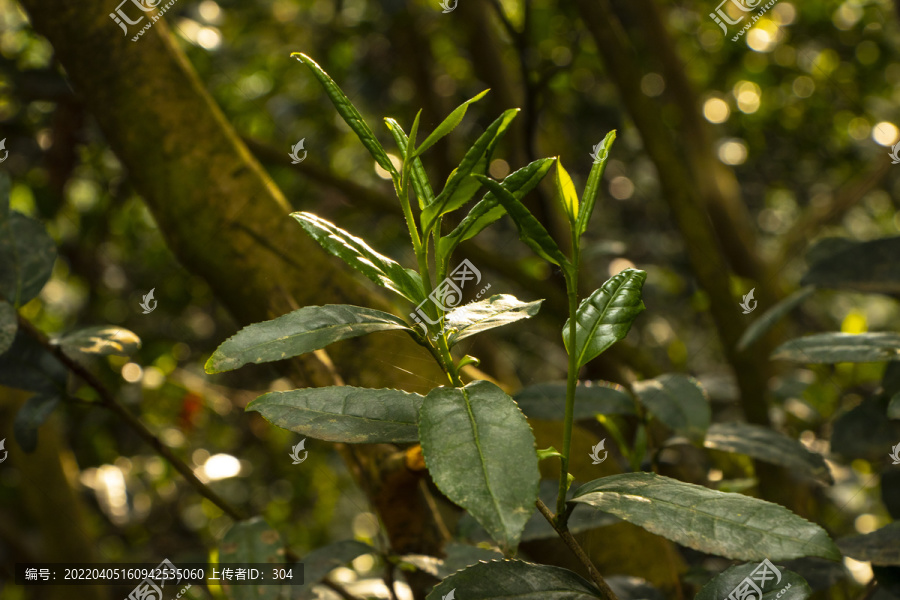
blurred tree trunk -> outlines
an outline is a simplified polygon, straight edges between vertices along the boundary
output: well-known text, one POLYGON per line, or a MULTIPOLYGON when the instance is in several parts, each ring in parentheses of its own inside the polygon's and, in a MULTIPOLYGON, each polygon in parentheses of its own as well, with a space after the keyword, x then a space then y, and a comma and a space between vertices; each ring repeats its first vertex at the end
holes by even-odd
MULTIPOLYGON (((138 28, 133 25, 127 37, 108 15, 113 5, 101 0, 87 0, 74 4, 60 0, 23 0, 36 31, 49 39, 75 90, 94 117, 154 217, 171 250, 190 272, 203 277, 241 325, 282 315, 298 305, 341 303, 390 308, 381 297, 366 292, 358 277, 319 248, 288 215, 291 210, 288 203, 227 122, 171 36, 165 16, 135 42, 130 41, 138 28)), ((425 391, 442 380, 439 371, 404 357, 427 356, 405 335, 377 334, 332 347, 334 364, 347 384, 425 391), (399 368, 385 368, 385 357, 390 357, 399 368)), ((328 385, 334 380, 326 366, 312 355, 292 362, 292 376, 297 386, 328 385)), ((386 525, 415 522, 424 529, 432 528, 431 516, 413 503, 393 507, 404 516, 381 515, 386 525)), ((439 537, 422 536, 416 547, 400 531, 388 532, 392 540, 405 540, 407 545, 394 551, 435 554, 439 549, 428 542, 439 537)), ((417 478, 411 471, 384 474, 376 464, 365 467, 384 476, 417 478)), ((358 452, 361 461, 370 460, 370 453, 358 452)), ((375 506, 389 506, 374 499, 375 506)))

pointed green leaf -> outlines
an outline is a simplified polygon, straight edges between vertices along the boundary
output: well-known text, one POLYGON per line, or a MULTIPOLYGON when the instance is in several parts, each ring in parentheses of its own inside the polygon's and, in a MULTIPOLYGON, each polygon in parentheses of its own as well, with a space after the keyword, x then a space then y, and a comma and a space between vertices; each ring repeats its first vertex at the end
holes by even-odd
POLYGON ((6 218, 0 217, 0 294, 16 307, 22 306, 38 295, 50 277, 57 254, 56 245, 40 222, 15 211, 10 211, 6 218))
POLYGON ((293 590, 297 595, 298 600, 311 600, 317 597, 312 587, 324 580, 330 572, 349 563, 360 556, 377 552, 376 549, 367 544, 354 540, 343 540, 317 548, 304 557, 302 562, 304 574, 303 587, 294 586, 293 590))
MULTIPOLYGON (((488 192, 479 203, 475 205, 458 226, 447 236, 440 240, 439 255, 448 256, 460 243, 473 237, 485 228, 503 216, 505 211, 492 192, 488 192)), ((537 160, 507 176, 501 184, 519 199, 535 188, 549 170, 555 159, 551 158, 537 160)))
POLYGON ((582 366, 625 337, 638 314, 645 309, 641 296, 641 291, 647 276, 646 272, 634 269, 626 269, 611 278, 581 303, 576 312, 576 336, 574 348, 569 339, 569 322, 567 321, 563 329, 563 335, 566 348, 569 353, 574 352, 578 358, 577 365, 582 366))
POLYGON ((519 232, 519 238, 541 257, 550 262, 559 266, 568 265, 568 260, 548 232, 521 202, 498 182, 482 175, 472 174, 484 185, 493 192, 498 201, 511 217, 519 232))
POLYGON ((561 159, 557 159, 555 181, 560 202, 571 224, 575 225, 579 210, 579 201, 576 193, 574 184, 569 174, 564 168, 562 164, 561 159))
POLYGON ((455 308, 445 316, 445 326, 451 330, 448 340, 451 347, 463 339, 481 332, 532 317, 537 314, 543 301, 523 302, 510 295, 500 294, 487 299, 478 301, 455 308))
POLYGON ((460 164, 451 174, 444 188, 432 204, 427 205, 421 216, 423 231, 430 231, 436 219, 442 215, 457 209, 469 202, 481 187, 481 183, 469 176, 473 173, 486 174, 491 156, 495 147, 507 130, 520 109, 509 109, 493 122, 466 153, 460 164))
POLYGON ((0 354, 6 352, 12 345, 15 338, 18 327, 17 311, 11 304, 3 300, 0 300, 0 354))
POLYGON ((246 364, 276 361, 297 356, 323 348, 332 343, 378 331, 401 330, 411 331, 405 322, 393 315, 377 310, 347 305, 325 305, 306 307, 290 312, 275 319, 246 326, 219 346, 205 365, 206 372, 210 374, 234 370, 246 364))
POLYGON ((748 455, 753 458, 804 472, 828 484, 834 484, 828 465, 822 456, 809 450, 800 442, 766 427, 745 423, 734 422, 712 424, 707 431, 704 446, 711 449, 748 455))
POLYGON ((900 253, 900 236, 896 236, 861 242, 846 240, 832 242, 834 250, 829 250, 826 255, 816 260, 801 281, 802 285, 814 285, 819 287, 855 290, 863 292, 893 294, 900 293, 900 263, 896 260, 900 253))
MULTIPOLYGON (((576 388, 574 414, 575 420, 594 419, 596 415, 622 414, 629 415, 635 414, 634 402, 622 386, 605 381, 579 382, 576 388)), ((538 384, 524 388, 513 397, 528 419, 563 421, 565 413, 566 382, 555 382, 538 384)))
POLYGON ((539 476, 534 437, 524 416, 511 398, 495 385, 486 381, 476 381, 463 388, 440 388, 433 390, 426 396, 420 412, 419 435, 426 464, 436 485, 450 500, 469 511, 498 543, 510 550, 516 547, 523 529, 531 514, 537 497, 539 476))
POLYGON ((603 141, 594 148, 594 164, 591 171, 584 191, 578 216, 576 232, 579 239, 586 230, 600 192, 602 179, 609 157, 611 147, 616 138, 616 130, 612 130, 605 137, 603 141))
POLYGON ((445 119, 423 142, 415 151, 414 155, 419 156, 438 141, 455 129, 465 116, 469 105, 479 100, 487 94, 489 90, 485 90, 474 97, 468 100, 451 112, 445 119))
POLYGON ((570 571, 559 567, 534 564, 516 560, 497 560, 488 562, 481 562, 451 575, 442 581, 426 596, 426 600, 592 600, 603 597, 594 587, 578 575, 570 571), (455 598, 454 590, 460 590, 459 599, 455 598))
POLYGON ((55 394, 48 395, 38 394, 28 399, 17 413, 14 421, 13 428, 17 442, 26 453, 31 453, 36 449, 38 440, 38 430, 46 421, 60 403, 60 397, 55 394))
POLYGON ((900 528, 900 522, 893 522, 871 533, 846 537, 838 540, 837 545, 844 554, 859 561, 871 562, 876 565, 887 566, 900 566, 900 528))
POLYGON ((357 136, 379 165, 396 179, 400 177, 383 147, 377 139, 361 115, 340 88, 320 66, 306 54, 296 52, 290 54, 308 67, 321 84, 340 115, 357 136))
POLYGON ((338 387, 310 388, 268 393, 249 403, 245 410, 258 412, 273 425, 313 438, 332 442, 355 443, 410 443, 418 441, 417 417, 423 400, 422 396, 394 389, 372 389, 342 386, 338 387))
MULTIPOLYGON (((417 157, 412 160, 411 166, 409 166, 412 185, 417 197, 418 204, 420 209, 434 202, 435 198, 429 181, 421 160, 417 157)), ((408 151, 408 139, 402 128, 397 121, 391 118, 386 118, 385 121, 397 144, 405 161, 409 160, 407 153, 408 151)))
MULTIPOLYGON (((255 517, 249 520, 235 523, 225 535, 219 547, 219 563, 269 563, 275 566, 286 566, 284 559, 284 548, 278 532, 267 524, 262 517, 255 517)), ((230 600, 281 600, 287 596, 283 592, 283 586, 275 585, 233 585, 223 582, 223 588, 230 600)))
POLYGON ((825 333, 812 335, 787 341, 775 349, 771 357, 774 360, 786 360, 799 363, 814 364, 828 364, 845 362, 856 363, 894 361, 900 360, 900 334, 884 332, 874 333, 851 334, 839 333, 825 333))
POLYGON ((374 282, 395 292, 416 305, 426 298, 421 278, 415 271, 403 267, 391 259, 376 252, 362 240, 311 213, 303 212, 296 212, 291 214, 311 237, 330 253, 340 258, 374 282))
POLYGON ((585 503, 640 526, 653 533, 699 551, 739 560, 784 560, 805 556, 816 556, 840 561, 840 552, 822 528, 796 515, 780 505, 738 494, 720 492, 651 473, 639 472, 605 477, 586 484, 575 490, 571 501, 585 503))
POLYGON ((67 353, 78 352, 86 354, 103 355, 132 356, 141 346, 141 341, 139 337, 129 330, 115 326, 108 325, 84 328, 67 334, 56 341, 67 353))
POLYGON ((665 425, 677 433, 683 435, 696 444, 702 444, 711 420, 711 410, 706 392, 697 380, 692 377, 678 374, 665 374, 656 378, 635 383, 633 388, 643 405, 665 425))
POLYGON ((792 294, 769 309, 748 327, 740 339, 737 346, 737 351, 744 351, 763 336, 780 320, 803 302, 817 290, 814 286, 807 286, 792 294))
POLYGON ((729 598, 730 594, 744 582, 745 578, 752 577, 752 581, 758 585, 763 594, 759 598, 751 587, 750 591, 755 600, 804 600, 812 595, 812 590, 806 581, 798 574, 772 564, 766 560, 764 563, 753 563, 733 566, 716 576, 703 587, 694 600, 721 600, 729 598))

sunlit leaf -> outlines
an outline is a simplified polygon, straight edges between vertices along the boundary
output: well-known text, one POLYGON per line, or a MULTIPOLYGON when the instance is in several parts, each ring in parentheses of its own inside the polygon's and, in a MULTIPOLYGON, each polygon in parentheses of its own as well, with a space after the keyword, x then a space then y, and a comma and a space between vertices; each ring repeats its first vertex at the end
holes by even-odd
POLYGON ((309 388, 280 392, 270 392, 249 403, 245 410, 258 412, 274 425, 313 438, 333 442, 356 443, 409 443, 418 441, 417 416, 423 400, 422 396, 393 389, 373 389, 342 386, 338 387, 309 388))
POLYGON ((372 309, 346 305, 307 306, 272 320, 248 325, 220 345, 206 363, 205 370, 210 374, 233 370, 249 363, 271 362, 297 356, 323 348, 332 343, 379 331, 400 330, 410 330, 405 322, 391 314, 372 309))
POLYGON ((680 544, 702 552, 740 560, 784 560, 805 556, 817 556, 834 560, 840 560, 840 552, 822 528, 796 515, 782 506, 747 496, 717 491, 651 473, 637 472, 601 478, 577 488, 570 501, 586 503, 680 544))
POLYGON ((56 341, 66 352, 79 352, 85 354, 102 355, 131 356, 141 347, 141 340, 137 335, 126 329, 115 326, 95 326, 81 329, 67 334, 56 341))
POLYGON ((900 360, 900 334, 886 332, 855 334, 835 333, 816 334, 788 341, 776 348, 772 355, 772 360, 786 360, 799 363, 814 364, 825 364, 847 362, 856 363, 894 361, 900 360))
POLYGON ((542 300, 530 302, 523 302, 510 295, 500 294, 487 299, 474 302, 455 308, 445 316, 445 324, 451 331, 448 337, 448 341, 451 346, 466 338, 481 332, 535 316, 540 308, 542 300))
POLYGON ((601 181, 609 158, 611 147, 616 138, 616 131, 612 129, 594 151, 596 157, 585 187, 578 215, 576 232, 579 239, 586 230, 601 189, 601 181))
POLYGON ((809 450, 800 442, 766 427, 745 423, 736 422, 712 424, 707 431, 704 446, 711 449, 748 455, 753 458, 797 470, 812 476, 828 484, 833 484, 834 482, 827 464, 822 456, 809 450))
POLYGON ((579 202, 573 181, 568 173, 563 167, 561 159, 557 159, 555 180, 558 197, 569 220, 573 227, 576 222, 578 216, 579 206, 579 202))
POLYGON ((470 512, 498 543, 510 550, 516 547, 525 524, 531 515, 538 492, 539 473, 534 438, 526 419, 513 400, 494 384, 484 381, 476 381, 463 388, 437 388, 426 395, 420 414, 419 435, 426 464, 437 487, 453 502, 470 512))
POLYGON ((489 90, 485 90, 474 97, 466 101, 461 105, 452 111, 444 120, 423 142, 415 151, 415 156, 419 156, 458 126, 464 117, 470 104, 474 103, 482 98, 487 94, 489 90))
MULTIPOLYGON (((413 187, 416 194, 419 207, 421 209, 433 203, 435 198, 423 164, 420 158, 417 157, 413 159, 410 168, 410 175, 413 187)), ((402 128, 396 120, 387 117, 385 121, 395 140, 405 160, 409 160, 407 156, 408 148, 408 139, 402 128)))
POLYGON ((599 355, 627 335, 634 320, 645 308, 641 295, 642 288, 647 276, 646 272, 634 269, 626 269, 611 278, 581 303, 576 312, 576 330, 574 347, 569 338, 569 321, 564 325, 563 336, 567 351, 576 355, 578 367, 582 366, 599 355))

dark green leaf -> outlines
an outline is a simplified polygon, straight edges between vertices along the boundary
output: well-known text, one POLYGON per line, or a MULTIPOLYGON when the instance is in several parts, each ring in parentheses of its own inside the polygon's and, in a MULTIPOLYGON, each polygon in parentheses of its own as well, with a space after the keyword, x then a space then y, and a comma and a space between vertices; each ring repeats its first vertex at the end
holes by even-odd
POLYGON ((504 560, 479 563, 456 573, 443 580, 426 596, 426 600, 591 600, 602 597, 598 591, 577 574, 559 567, 533 564, 515 560, 504 560), (455 590, 459 590, 460 594, 459 598, 455 598, 455 590))
MULTIPOLYGON (((418 204, 420 209, 434 202, 434 195, 424 167, 420 158, 416 157, 412 161, 410 168, 412 185, 417 197, 418 204)), ((408 139, 402 128, 397 121, 391 118, 386 118, 385 121, 395 140, 405 160, 409 160, 407 155, 408 149, 408 139)))
POLYGON ((362 240, 311 213, 296 212, 291 214, 301 225, 308 234, 330 253, 340 258, 374 282, 397 293, 416 305, 425 299, 425 291, 419 274, 376 252, 362 240))
POLYGON ((754 600, 804 600, 811 595, 812 591, 807 582, 798 574, 772 564, 767 561, 762 563, 754 563, 734 566, 721 573, 708 582, 699 592, 694 600, 724 600, 749 577, 753 583, 763 592, 761 597, 750 587, 754 600))
MULTIPOLYGON (((255 517, 249 520, 235 523, 226 534, 219 547, 219 563, 267 563, 284 566, 284 548, 277 531, 269 526, 261 517, 255 517)), ((222 584, 229 600, 280 600, 286 596, 282 592, 282 586, 274 585, 238 585, 222 584)))
POLYGON ((246 407, 246 411, 257 411, 274 425, 317 439, 333 442, 356 443, 406 443, 418 441, 417 416, 423 400, 422 396, 393 389, 372 389, 343 386, 339 387, 310 388, 268 393, 254 400, 246 407))
MULTIPOLYGON (((622 522, 617 517, 594 509, 587 505, 579 504, 572 510, 567 521, 567 529, 574 535, 594 529, 611 525, 622 522)), ((523 542, 541 539, 558 539, 559 535, 550 525, 544 516, 535 508, 531 518, 526 525, 522 538, 523 542)), ((542 479, 540 483, 540 497, 547 506, 555 506, 559 484, 558 480, 542 479)))
POLYGON ((455 308, 445 316, 445 326, 449 328, 451 332, 447 339, 451 346, 468 337, 481 332, 535 316, 540 308, 542 300, 530 302, 521 302, 512 295, 500 294, 492 297, 455 308))
POLYGON ((568 173, 564 168, 562 164, 561 159, 557 159, 555 183, 560 202, 570 222, 574 226, 578 216, 579 206, 579 202, 573 181, 568 173))
POLYGON ((524 416, 511 398, 495 385, 486 381, 476 381, 463 388, 440 388, 433 390, 426 396, 420 412, 419 435, 426 464, 437 486, 449 499, 470 512, 500 544, 509 549, 516 547, 525 524, 531 515, 538 492, 539 475, 534 437, 524 416))
POLYGON ((335 569, 343 566, 360 556, 371 553, 376 553, 375 549, 367 544, 353 540, 344 540, 323 546, 309 553, 302 561, 304 570, 304 587, 293 587, 299 600, 310 600, 316 597, 313 586, 325 579, 328 574, 335 569))
POLYGON ((0 299, 0 355, 7 351, 14 341, 18 327, 17 310, 9 303, 0 299))
POLYGON ((780 320, 803 302, 817 290, 814 286, 807 286, 792 294, 769 309, 764 313, 747 328, 738 343, 737 350, 742 351, 748 348, 766 334, 780 320))
POLYGON ((498 119, 493 122, 466 153, 459 166, 451 173, 444 188, 432 204, 427 205, 421 216, 423 231, 429 231, 438 217, 454 210, 469 202, 481 187, 480 182, 469 176, 473 173, 486 174, 493 149, 505 133, 520 109, 511 109, 504 112, 498 119))
POLYGON ((10 210, 10 201, 11 185, 9 177, 6 173, 0 173, 0 222, 4 221, 8 218, 10 210))
POLYGON ((848 289, 864 292, 894 294, 900 293, 900 262, 896 261, 900 253, 900 236, 861 242, 842 240, 841 244, 821 258, 815 261, 801 281, 802 285, 813 285, 826 288, 848 289))
POLYGON ((137 335, 126 329, 115 326, 96 326, 78 330, 62 337, 55 342, 68 352, 78 352, 86 354, 103 355, 132 356, 141 346, 141 340, 137 335))
POLYGON ((900 423, 886 418, 886 408, 884 400, 877 397, 865 398, 856 406, 841 415, 834 421, 830 443, 831 452, 849 460, 860 459, 875 463, 886 461, 894 444, 900 442, 900 423))
POLYGON ((868 534, 846 537, 838 540, 837 544, 843 553, 859 561, 871 562, 876 565, 887 566, 900 566, 900 522, 892 522, 881 528, 868 534))
POLYGON ((595 159, 582 198, 578 215, 576 232, 579 239, 586 230, 593 212, 601 188, 600 184, 609 158, 611 147, 616 138, 616 130, 611 130, 604 139, 594 151, 595 159))
POLYGON ((563 336, 567 351, 577 356, 577 366, 582 366, 625 337, 638 314, 645 309, 641 296, 641 291, 647 276, 646 272, 634 269, 626 269, 611 278, 581 303, 576 312, 576 337, 574 349, 569 339, 569 322, 567 321, 563 329, 563 336))
POLYGON ((656 378, 635 383, 633 388, 642 403, 657 418, 670 429, 698 444, 702 444, 711 420, 709 400, 705 391, 696 379, 681 374, 665 374, 656 378))
POLYGON ((38 428, 45 423, 60 402, 60 398, 56 395, 43 395, 39 394, 28 399, 16 414, 13 427, 17 442, 26 453, 31 453, 36 449, 38 438, 38 428))
POLYGON ((340 115, 358 137, 379 165, 396 179, 400 177, 384 149, 361 115, 339 87, 321 67, 306 54, 295 52, 291 56, 297 58, 309 68, 322 85, 340 115))
MULTIPOLYGON (((634 402, 622 386, 603 381, 581 383, 576 387, 574 413, 575 420, 593 419, 596 415, 621 414, 631 415, 635 414, 634 402)), ((538 384, 526 387, 513 397, 528 418, 532 419, 562 421, 565 413, 566 382, 538 384)))
MULTIPOLYGON (((448 256, 456 247, 460 243, 473 237, 485 228, 503 216, 505 211, 492 192, 488 192, 480 202, 476 204, 459 225, 447 236, 441 239, 439 250, 440 256, 448 256)), ((501 184, 517 198, 521 198, 536 187, 549 170, 555 159, 548 158, 537 160, 507 176, 501 184)))
POLYGON ((576 490, 571 501, 586 503, 640 526, 653 533, 699 551, 740 560, 783 560, 803 556, 816 556, 836 560, 841 558, 839 551, 822 528, 796 515, 784 507, 758 499, 736 494, 721 492, 650 473, 640 472, 605 477, 586 484, 576 490))
POLYGON ((900 360, 900 334, 883 332, 874 333, 848 334, 835 332, 812 335, 787 341, 775 349, 771 357, 774 360, 785 360, 802 363, 828 364, 846 362, 856 363, 894 361, 900 360))
POLYGON ((461 122, 465 115, 469 105, 481 99, 490 90, 485 90, 474 97, 466 101, 461 105, 452 111, 445 119, 423 142, 415 151, 416 156, 420 155, 442 138, 451 132, 461 122))
POLYGON ((709 427, 704 444, 707 448, 746 455, 767 462, 802 471, 828 484, 834 483, 827 464, 822 456, 807 449, 802 443, 766 427, 745 423, 716 423, 709 427))
POLYGON ((212 374, 236 369, 246 364, 268 362, 289 358, 323 348, 332 343, 378 331, 397 330, 410 330, 399 317, 377 310, 346 305, 306 306, 272 320, 253 324, 246 327, 220 345, 205 365, 206 372, 212 374))
POLYGON ((62 363, 22 329, 19 329, 12 345, 6 353, 0 355, 0 385, 37 392, 47 395, 64 395, 69 372, 62 363))
POLYGON ((0 218, 0 293, 16 307, 22 306, 38 295, 50 277, 57 254, 56 245, 41 223, 12 210, 6 218, 0 218))
POLYGON ((568 260, 560 250, 557 244, 543 226, 518 199, 498 182, 483 175, 473 174, 472 176, 476 178, 491 191, 512 219, 518 230, 520 239, 530 247, 533 251, 546 260, 554 264, 561 266, 568 264, 568 260))

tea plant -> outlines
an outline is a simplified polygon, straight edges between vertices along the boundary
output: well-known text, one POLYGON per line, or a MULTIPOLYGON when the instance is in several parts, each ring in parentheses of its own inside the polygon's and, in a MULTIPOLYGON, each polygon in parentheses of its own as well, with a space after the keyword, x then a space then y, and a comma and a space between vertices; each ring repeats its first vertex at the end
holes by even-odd
MULTIPOLYGON (((733 559, 754 560, 819 556, 837 560, 841 555, 824 530, 775 504, 738 494, 721 492, 647 472, 637 472, 648 449, 646 428, 651 416, 701 445, 710 427, 709 408, 702 388, 690 378, 671 374, 636 385, 633 396, 618 388, 609 388, 600 404, 608 406, 610 397, 627 401, 613 412, 633 413, 640 422, 631 445, 610 418, 604 420, 635 472, 596 479, 570 492, 572 478, 568 471, 577 399, 597 401, 578 381, 579 369, 623 338, 644 306, 640 294, 647 273, 626 268, 580 302, 577 293, 582 238, 594 209, 615 131, 604 138, 581 199, 559 159, 540 158, 497 182, 486 175, 493 151, 518 111, 509 109, 494 121, 467 151, 439 194, 434 194, 421 160, 425 152, 460 123, 470 105, 484 96, 484 91, 456 109, 418 145, 420 110, 407 135, 395 119, 385 119, 402 159, 398 170, 359 112, 324 70, 307 55, 294 55, 312 71, 339 113, 381 167, 390 174, 417 261, 417 270, 406 268, 371 248, 365 241, 308 212, 291 214, 316 242, 368 278, 418 307, 409 320, 375 309, 343 305, 308 306, 269 321, 250 325, 223 343, 206 363, 208 374, 232 370, 246 364, 280 360, 320 349, 338 341, 380 331, 404 331, 429 353, 447 376, 447 384, 422 396, 393 389, 369 389, 341 386, 267 393, 247 405, 275 425, 321 440, 349 443, 420 444, 427 469, 439 491, 473 516, 498 544, 508 558, 475 564, 479 553, 473 547, 469 567, 447 575, 427 598, 449 598, 456 589, 464 598, 612 598, 616 596, 571 535, 567 520, 579 503, 595 507, 686 546, 733 559), (479 362, 474 356, 453 357, 453 347, 464 338, 536 315, 541 301, 524 302, 504 293, 458 307, 446 306, 451 259, 456 247, 507 214, 513 221, 521 238, 536 254, 561 270, 566 282, 569 316, 561 331, 568 358, 562 449, 537 450, 531 429, 518 403, 491 381, 462 382, 461 369, 479 362), (591 584, 568 570, 511 559, 535 505, 591 574, 591 584), (557 194, 569 225, 571 252, 568 256, 522 202, 555 164, 557 194), (538 460, 559 458, 561 467, 554 514, 539 498, 538 460), (448 235, 442 233, 442 217, 467 205, 484 186, 487 192, 448 235)), ((804 447, 795 441, 770 431, 793 452, 804 447)), ((791 593, 802 598, 809 588, 798 583, 791 593)), ((541 400, 530 394, 531 409, 541 410, 541 400)), ((736 449, 754 456, 758 449, 736 449)))

